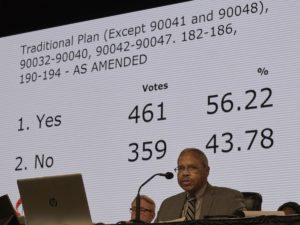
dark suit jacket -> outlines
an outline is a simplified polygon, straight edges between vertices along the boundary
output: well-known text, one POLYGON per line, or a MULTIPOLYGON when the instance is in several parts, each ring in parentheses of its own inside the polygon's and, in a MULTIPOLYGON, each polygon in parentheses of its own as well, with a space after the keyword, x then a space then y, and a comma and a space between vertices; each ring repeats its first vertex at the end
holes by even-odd
MULTIPOLYGON (((203 197, 203 201, 200 214, 201 220, 204 216, 225 215, 234 215, 236 210, 244 210, 245 206, 243 197, 242 193, 236 190, 230 189, 229 188, 212 186, 209 183, 203 197)), ((161 205, 156 218, 154 222, 168 221, 180 218, 182 216, 182 212, 186 199, 186 194, 187 193, 183 192, 176 195, 170 197, 164 200, 161 205)))

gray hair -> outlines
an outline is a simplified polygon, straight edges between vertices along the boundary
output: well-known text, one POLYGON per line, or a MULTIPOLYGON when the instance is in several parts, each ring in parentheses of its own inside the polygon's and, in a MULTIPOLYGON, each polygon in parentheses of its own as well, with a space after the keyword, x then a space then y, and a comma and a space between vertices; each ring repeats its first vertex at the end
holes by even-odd
MULTIPOLYGON (((140 199, 145 201, 151 205, 153 205, 153 208, 155 212, 155 208, 156 206, 154 200, 152 200, 149 196, 145 195, 140 195, 140 199)), ((132 204, 134 204, 136 200, 136 196, 132 202, 132 204)))

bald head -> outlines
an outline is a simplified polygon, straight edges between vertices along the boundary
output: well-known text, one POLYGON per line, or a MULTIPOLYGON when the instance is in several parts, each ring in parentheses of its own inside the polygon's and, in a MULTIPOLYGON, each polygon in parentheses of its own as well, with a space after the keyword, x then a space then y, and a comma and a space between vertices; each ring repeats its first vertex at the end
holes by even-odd
POLYGON ((208 162, 208 160, 205 154, 200 150, 196 148, 187 148, 183 150, 182 151, 179 156, 178 159, 183 155, 186 154, 191 154, 198 158, 203 164, 205 167, 209 167, 208 162))

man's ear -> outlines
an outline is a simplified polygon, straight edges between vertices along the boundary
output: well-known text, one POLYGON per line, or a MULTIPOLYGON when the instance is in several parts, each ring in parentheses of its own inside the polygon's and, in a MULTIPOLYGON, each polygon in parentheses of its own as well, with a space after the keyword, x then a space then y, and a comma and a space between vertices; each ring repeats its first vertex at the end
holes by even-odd
POLYGON ((154 220, 156 216, 156 213, 154 212, 151 214, 153 215, 153 219, 151 220, 154 220))

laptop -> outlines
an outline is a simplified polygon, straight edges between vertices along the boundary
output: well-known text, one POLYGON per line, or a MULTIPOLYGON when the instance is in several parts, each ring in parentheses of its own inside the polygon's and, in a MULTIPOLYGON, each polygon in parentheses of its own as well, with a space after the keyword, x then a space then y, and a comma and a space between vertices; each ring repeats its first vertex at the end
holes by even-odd
POLYGON ((8 195, 4 195, 0 197, 0 225, 20 225, 14 208, 12 204, 8 195))
POLYGON ((81 174, 66 174, 68 175, 50 176, 33 178, 21 179, 17 180, 17 183, 22 201, 25 218, 27 225, 92 225, 92 222, 87 199, 83 181, 81 174))

